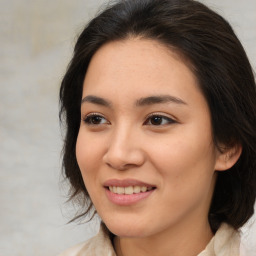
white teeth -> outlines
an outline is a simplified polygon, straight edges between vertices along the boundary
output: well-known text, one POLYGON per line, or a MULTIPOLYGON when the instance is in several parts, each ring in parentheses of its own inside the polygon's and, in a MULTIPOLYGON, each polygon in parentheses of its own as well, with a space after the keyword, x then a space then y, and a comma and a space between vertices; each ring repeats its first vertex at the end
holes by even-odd
POLYGON ((133 189, 133 193, 140 193, 140 187, 138 186, 134 186, 133 189))
POLYGON ((132 194, 133 194, 133 187, 131 186, 127 187, 125 187, 124 193, 129 195, 132 194))
POLYGON ((143 192, 149 191, 153 189, 152 187, 140 186, 133 186, 123 187, 109 186, 109 190, 114 193, 119 194, 124 194, 128 195, 135 194, 143 192))
POLYGON ((146 192, 147 191, 147 187, 145 186, 144 186, 141 188, 142 192, 146 192))
POLYGON ((117 194, 124 194, 125 190, 124 187, 117 187, 117 194))

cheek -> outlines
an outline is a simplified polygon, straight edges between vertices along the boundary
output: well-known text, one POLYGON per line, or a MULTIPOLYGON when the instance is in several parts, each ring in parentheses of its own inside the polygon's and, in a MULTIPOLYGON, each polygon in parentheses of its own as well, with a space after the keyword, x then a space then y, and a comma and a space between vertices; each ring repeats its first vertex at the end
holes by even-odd
POLYGON ((210 180, 213 174, 216 156, 212 140, 211 132, 204 132, 199 130, 198 127, 186 127, 189 129, 184 129, 181 133, 173 134, 168 138, 164 138, 164 140, 157 143, 153 143, 155 147, 151 147, 151 151, 152 161, 164 178, 169 180, 175 188, 183 184, 190 183, 192 186, 204 180, 205 182, 210 180))
POLYGON ((76 146, 76 156, 77 160, 83 179, 86 188, 89 194, 90 198, 94 204, 101 201, 101 198, 98 197, 99 193, 99 174, 101 159, 100 148, 96 140, 83 131, 79 131, 76 146))
POLYGON ((88 158, 89 160, 89 156, 88 154, 90 153, 87 148, 86 143, 86 139, 85 141, 84 137, 80 131, 77 138, 76 147, 76 155, 77 161, 81 171, 83 170, 84 163, 87 163, 88 158))
POLYGON ((81 131, 79 131, 79 132, 76 145, 76 156, 79 167, 83 177, 85 183, 88 179, 90 179, 97 174, 97 163, 99 163, 99 147, 96 147, 97 143, 93 143, 92 138, 89 137, 91 136, 87 136, 85 132, 81 131))
POLYGON ((166 198, 166 202, 165 207, 167 207, 169 211, 180 212, 184 212, 184 209, 191 209, 201 205, 208 207, 214 188, 215 181, 214 170, 214 154, 212 148, 208 143, 202 144, 195 143, 193 140, 189 140, 185 139, 172 141, 174 143, 162 144, 162 149, 155 147, 152 151, 154 165, 162 177, 161 187, 162 198, 166 198))

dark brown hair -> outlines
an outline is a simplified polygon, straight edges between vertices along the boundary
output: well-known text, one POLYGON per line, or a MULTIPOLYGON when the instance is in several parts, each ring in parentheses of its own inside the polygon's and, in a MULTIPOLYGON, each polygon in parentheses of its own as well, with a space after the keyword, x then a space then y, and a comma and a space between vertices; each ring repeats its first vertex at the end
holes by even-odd
POLYGON ((236 229, 240 228, 253 214, 256 191, 256 97, 255 82, 252 69, 242 46, 229 24, 220 16, 199 2, 190 0, 123 0, 111 5, 97 16, 88 24, 80 35, 76 43, 73 56, 62 82, 60 92, 60 118, 66 125, 66 131, 63 152, 63 167, 66 177, 71 185, 70 199, 80 198, 82 212, 78 217, 86 215, 93 206, 85 186, 76 160, 75 147, 80 124, 80 107, 83 83, 90 60, 96 51, 104 44, 111 41, 122 40, 132 36, 156 40, 175 51, 191 63, 191 69, 197 77, 200 88, 208 103, 211 113, 213 135, 216 146, 223 144, 228 147, 241 143, 243 150, 238 162, 230 169, 224 172, 219 172, 209 214, 209 221, 213 230, 216 231, 222 222, 226 222, 236 229))

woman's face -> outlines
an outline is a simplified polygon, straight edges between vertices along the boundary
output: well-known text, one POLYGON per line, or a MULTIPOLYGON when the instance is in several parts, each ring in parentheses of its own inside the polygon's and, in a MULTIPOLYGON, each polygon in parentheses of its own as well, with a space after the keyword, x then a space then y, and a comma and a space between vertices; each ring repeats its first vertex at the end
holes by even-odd
POLYGON ((155 41, 139 39, 127 39, 127 40, 109 43, 100 48, 93 57, 89 66, 84 82, 81 109, 81 124, 77 140, 76 151, 77 159, 85 184, 96 210, 107 226, 112 232, 120 236, 139 237, 146 237, 181 228, 189 228, 189 225, 202 225, 208 224, 207 217, 216 178, 214 170, 218 164, 218 153, 214 146, 212 136, 210 114, 207 103, 199 88, 197 80, 186 64, 174 53, 155 41))

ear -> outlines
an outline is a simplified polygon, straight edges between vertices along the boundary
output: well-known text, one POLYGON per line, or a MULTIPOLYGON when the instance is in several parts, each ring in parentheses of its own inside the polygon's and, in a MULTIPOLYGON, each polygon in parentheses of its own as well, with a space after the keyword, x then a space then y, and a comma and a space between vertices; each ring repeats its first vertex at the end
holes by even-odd
POLYGON ((239 144, 238 144, 231 147, 225 147, 225 150, 222 152, 221 153, 218 149, 215 165, 215 170, 218 171, 224 171, 230 169, 238 160, 242 152, 242 146, 239 144))

